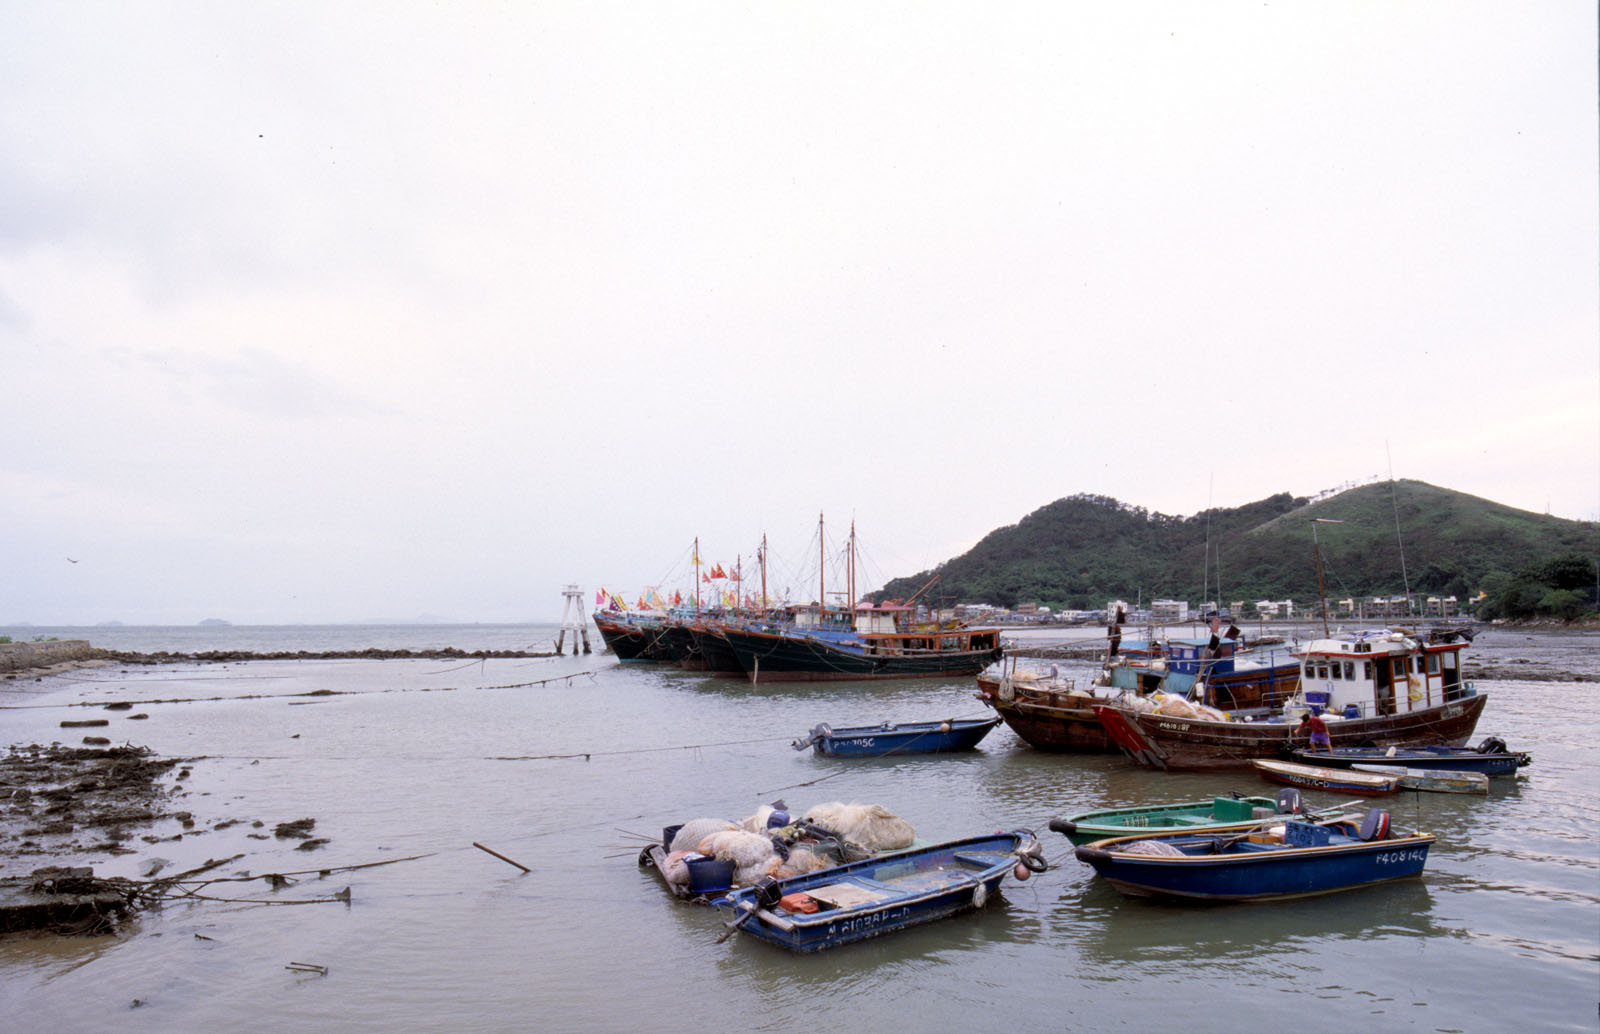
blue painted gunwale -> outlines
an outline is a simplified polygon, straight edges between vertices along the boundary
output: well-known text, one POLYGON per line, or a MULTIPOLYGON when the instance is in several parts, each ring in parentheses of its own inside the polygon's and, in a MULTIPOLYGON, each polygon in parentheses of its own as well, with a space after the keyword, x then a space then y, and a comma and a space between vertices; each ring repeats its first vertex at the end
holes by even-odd
POLYGON ((960 839, 891 853, 779 881, 776 890, 781 897, 800 892, 824 894, 823 888, 843 884, 876 897, 873 901, 806 914, 759 906, 758 887, 739 888, 711 902, 740 921, 739 932, 794 952, 808 953, 864 940, 983 906, 1025 853, 1038 848, 1031 831, 1021 830, 960 839))
POLYGON ((954 719, 944 722, 884 723, 879 726, 832 728, 817 736, 812 746, 816 753, 833 757, 866 758, 890 755, 953 752, 971 750, 1001 721, 998 717, 979 719, 954 719))
POLYGON ((1274 900, 1324 894, 1421 875, 1434 839, 1432 835, 1396 830, 1383 840, 1360 841, 1358 824, 1347 820, 1321 824, 1330 831, 1330 844, 1319 846, 1253 843, 1239 834, 1233 837, 1187 834, 1118 837, 1075 848, 1075 854, 1125 894, 1191 900, 1224 901, 1274 900), (1184 858, 1126 854, 1126 846, 1138 840, 1161 840, 1185 852, 1184 858), (1209 853, 1218 843, 1226 845, 1221 853, 1209 853))

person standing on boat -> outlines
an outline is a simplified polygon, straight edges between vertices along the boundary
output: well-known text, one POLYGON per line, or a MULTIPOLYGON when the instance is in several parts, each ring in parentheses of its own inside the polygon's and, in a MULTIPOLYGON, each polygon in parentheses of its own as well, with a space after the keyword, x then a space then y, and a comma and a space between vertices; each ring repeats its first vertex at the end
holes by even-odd
POLYGON ((1319 747, 1331 754, 1331 741, 1328 729, 1322 718, 1314 712, 1308 712, 1303 718, 1301 723, 1296 731, 1308 731, 1310 736, 1310 751, 1316 751, 1319 747))

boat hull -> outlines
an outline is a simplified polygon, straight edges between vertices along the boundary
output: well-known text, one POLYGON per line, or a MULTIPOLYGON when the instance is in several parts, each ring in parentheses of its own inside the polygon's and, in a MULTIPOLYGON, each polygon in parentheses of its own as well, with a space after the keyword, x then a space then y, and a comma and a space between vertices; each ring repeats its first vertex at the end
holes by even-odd
POLYGON ((1277 802, 1270 797, 1239 797, 1204 800, 1165 805, 1096 810, 1050 821, 1049 828, 1064 835, 1076 847, 1100 840, 1125 836, 1170 833, 1229 833, 1258 828, 1263 820, 1254 818, 1254 809, 1263 807, 1277 814, 1277 802))
POLYGON ((722 633, 751 682, 875 680, 880 679, 974 676, 1003 655, 996 635, 994 647, 974 650, 936 650, 900 652, 866 652, 812 636, 725 628, 722 633))
POLYGON ((697 640, 688 625, 679 623, 667 626, 664 631, 676 664, 684 670, 695 671, 705 671, 706 663, 697 640))
POLYGON ((736 655, 728 645, 720 629, 707 625, 691 625, 690 631, 702 661, 702 669, 706 674, 743 676, 745 673, 736 655))
POLYGON ((834 757, 864 758, 931 753, 946 753, 972 750, 1000 722, 999 718, 987 719, 895 724, 885 723, 881 726, 815 730, 813 748, 817 754, 834 757))
MULTIPOLYGON (((1434 837, 1420 834, 1402 835, 1364 842, 1354 835, 1335 835, 1326 846, 1296 846, 1239 841, 1227 846, 1222 853, 1203 853, 1215 845, 1216 838, 1185 835, 1144 838, 1121 838, 1076 848, 1074 853, 1122 892, 1135 897, 1157 897, 1197 901, 1260 901, 1322 895, 1421 875, 1434 837), (1156 839, 1186 852, 1181 858, 1129 854, 1125 847, 1137 839, 1156 839)), ((1339 824, 1353 834, 1348 824, 1339 824)))
POLYGON ((1119 748, 1095 715, 1093 707, 1106 699, 1076 692, 1056 692, 1044 687, 1029 687, 1023 684, 1013 684, 1010 699, 1005 699, 1001 689, 1003 678, 979 675, 977 699, 993 709, 1009 728, 1032 747, 1046 751, 1072 753, 1116 753, 1119 748))
POLYGON ((1388 795, 1396 793, 1400 788, 1400 776, 1357 771, 1352 769, 1325 768, 1307 764, 1284 762, 1258 758, 1252 763, 1262 777, 1272 781, 1299 788, 1366 796, 1388 795))
POLYGON ((1003 879, 1036 844, 1031 835, 1021 831, 964 839, 888 854, 777 882, 769 897, 804 894, 824 903, 838 902, 815 913, 790 912, 761 904, 763 887, 740 888, 712 903, 729 912, 742 934, 794 952, 809 953, 857 942, 982 907, 998 890, 1003 879))
POLYGON ((610 620, 597 614, 592 617, 607 648, 622 662, 654 662, 656 658, 649 655, 652 636, 643 628, 610 620))
POLYGON ((1396 749, 1391 754, 1387 748, 1347 748, 1328 753, 1313 753, 1297 748, 1292 755, 1296 761, 1321 764, 1333 767, 1348 767, 1358 764, 1386 765, 1414 769, 1473 772, 1489 776, 1514 776, 1518 768, 1529 763, 1528 754, 1508 752, 1482 753, 1470 748, 1430 745, 1396 749))
MULTIPOLYGON (((1288 722, 1223 722, 1169 716, 1104 705, 1096 707, 1096 716, 1125 753, 1145 767, 1174 770, 1247 769, 1253 760, 1285 757, 1296 745, 1296 725, 1288 722)), ((1370 744, 1382 747, 1430 743, 1463 744, 1470 738, 1487 702, 1487 695, 1477 694, 1432 707, 1398 714, 1327 722, 1334 748, 1370 744)))
POLYGON ((1490 777, 1484 773, 1456 770, 1420 769, 1375 765, 1358 764, 1350 767, 1354 770, 1389 775, 1398 778, 1400 788, 1427 792, 1458 793, 1485 795, 1489 792, 1490 777))

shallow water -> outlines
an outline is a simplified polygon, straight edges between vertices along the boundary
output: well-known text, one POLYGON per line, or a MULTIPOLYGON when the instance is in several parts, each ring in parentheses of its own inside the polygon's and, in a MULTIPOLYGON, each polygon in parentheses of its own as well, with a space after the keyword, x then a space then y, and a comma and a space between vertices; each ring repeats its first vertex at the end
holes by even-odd
MULTIPOLYGON (((294 901, 351 888, 352 904, 170 903, 110 937, 0 939, 0 1007, 11 1030, 434 1030, 845 1029, 1278 1028, 1286 1023, 1427 1031, 1593 1030, 1600 975, 1600 798, 1593 746, 1600 732, 1596 638, 1487 632, 1470 651, 1489 661, 1534 656, 1584 670, 1590 683, 1481 682, 1491 701, 1476 736, 1496 735, 1536 758, 1517 780, 1497 780, 1489 798, 1409 794, 1388 801, 1395 820, 1439 835, 1423 879, 1277 905, 1176 906, 1127 899, 1099 883, 1044 826, 1051 816, 1103 806, 1277 789, 1251 775, 1151 774, 1115 757, 1054 756, 1030 750, 1002 726, 971 755, 841 762, 788 748, 811 727, 982 715, 971 680, 761 686, 648 667, 619 666, 610 655, 474 662, 279 661, 93 670, 0 683, 5 743, 76 741, 60 720, 105 713, 112 738, 195 760, 182 803, 205 829, 231 817, 274 824, 310 816, 329 845, 309 854, 280 839, 250 840, 251 822, 152 845, 134 839, 139 855, 75 857, 104 875, 133 875, 150 855, 170 859, 169 872, 244 851, 225 871, 284 872, 426 855, 393 865, 308 877, 274 894, 257 882, 213 885, 212 895, 294 901), (741 818, 780 796, 795 811, 826 800, 879 802, 912 822, 925 840, 1019 826, 1037 829, 1055 869, 1006 889, 986 910, 819 955, 799 958, 739 936, 718 945, 719 916, 669 899, 636 860, 640 837, 694 817, 741 818), (135 700, 148 721, 63 705, 135 700), (476 840, 532 868, 527 875, 471 846, 476 840), (328 966, 326 977, 284 970, 291 960, 328 966), (342 695, 291 698, 322 688, 342 695)), ((547 648, 555 629, 523 626, 362 629, 70 630, 110 649, 547 648)))

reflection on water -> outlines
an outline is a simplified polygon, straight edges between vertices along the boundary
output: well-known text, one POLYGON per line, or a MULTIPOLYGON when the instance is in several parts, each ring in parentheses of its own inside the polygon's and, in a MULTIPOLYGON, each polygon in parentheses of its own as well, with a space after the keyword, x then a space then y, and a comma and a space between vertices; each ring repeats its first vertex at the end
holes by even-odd
MULTIPOLYGON (((315 871, 276 893, 253 882, 216 896, 287 900, 352 887, 351 905, 172 904, 106 939, 0 939, 0 1006, 16 1030, 368 1030, 373 1029, 637 1031, 641 1026, 908 1030, 914 1027, 1054 1029, 1113 1016, 1132 1029, 1165 1029, 1182 1020, 1172 1002, 1213 1000, 1225 982, 1230 1026, 1281 1026, 1284 1009, 1313 1001, 1321 1024, 1434 1029, 1592 1029, 1596 889, 1597 779, 1592 747, 1600 731, 1593 684, 1479 683, 1492 696, 1482 729, 1535 756, 1516 782, 1497 781, 1489 797, 1408 794, 1386 802, 1396 821, 1439 836, 1423 879, 1287 903, 1189 906, 1127 899, 1098 880, 1045 825, 1051 817, 1091 808, 1274 790, 1251 774, 1164 774, 1141 771, 1116 755, 1056 756, 1030 749, 1002 726, 969 755, 846 760, 793 751, 788 744, 820 721, 837 726, 984 715, 970 680, 761 685, 616 663, 609 655, 480 662, 285 661, 85 671, 10 688, 1 711, 11 743, 66 740, 64 705, 140 699, 146 722, 112 715, 111 736, 195 761, 182 806, 197 816, 195 831, 162 824, 136 856, 84 856, 104 874, 136 875, 139 860, 158 853, 176 869, 243 852, 230 871, 285 872, 426 854, 417 861, 320 877, 315 871), (833 952, 800 958, 740 936, 719 945, 720 916, 671 899, 636 861, 637 839, 693 817, 742 818, 779 795, 796 811, 831 800, 880 803, 911 821, 924 840, 1021 827, 1036 829, 1055 869, 1005 888, 984 910, 833 952), (329 845, 309 855, 257 830, 307 816, 329 845), (533 869, 526 875, 470 846, 476 840, 533 869), (326 978, 285 971, 290 960, 329 966, 326 978)), ((380 641, 367 629, 235 631, 123 632, 125 649, 327 649, 434 645, 516 648, 553 639, 554 629, 490 626, 422 631, 424 642, 380 641)), ((1591 640, 1556 644, 1563 663, 1597 664, 1591 640)), ((1479 639, 1485 653, 1503 652, 1492 631, 1479 639)))

